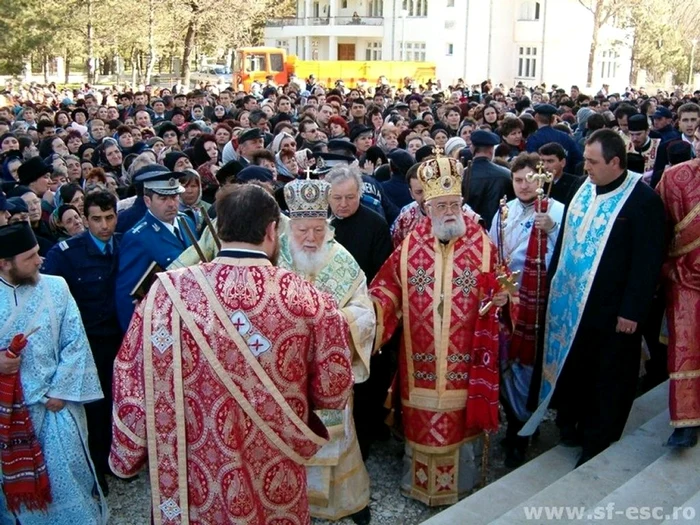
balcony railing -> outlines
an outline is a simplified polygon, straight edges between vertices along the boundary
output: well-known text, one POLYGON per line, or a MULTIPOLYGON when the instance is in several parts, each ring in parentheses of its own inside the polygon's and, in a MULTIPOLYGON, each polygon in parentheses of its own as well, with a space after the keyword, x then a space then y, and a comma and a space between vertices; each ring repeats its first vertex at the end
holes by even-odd
POLYGON ((297 18, 272 18, 267 20, 266 27, 302 26, 325 26, 329 25, 342 26, 354 25, 363 26, 381 26, 383 23, 383 17, 369 17, 352 16, 348 17, 319 17, 297 18))

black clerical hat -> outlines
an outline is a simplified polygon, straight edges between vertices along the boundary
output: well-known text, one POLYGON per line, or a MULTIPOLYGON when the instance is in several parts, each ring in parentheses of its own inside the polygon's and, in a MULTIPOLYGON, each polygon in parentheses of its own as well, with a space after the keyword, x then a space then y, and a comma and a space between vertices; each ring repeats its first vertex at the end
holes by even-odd
POLYGON ((28 251, 37 246, 37 240, 28 222, 24 221, 0 227, 0 259, 8 259, 28 251))

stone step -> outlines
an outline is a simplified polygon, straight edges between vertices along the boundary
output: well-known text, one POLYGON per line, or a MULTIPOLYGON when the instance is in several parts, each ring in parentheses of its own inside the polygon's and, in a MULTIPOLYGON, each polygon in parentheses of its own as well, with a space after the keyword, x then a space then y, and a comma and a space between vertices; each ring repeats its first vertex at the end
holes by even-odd
POLYGON ((669 434, 669 412, 665 410, 582 466, 568 473, 527 500, 517 505, 492 523, 501 525, 510 524, 519 524, 529 521, 526 517, 526 510, 563 507, 576 508, 588 508, 604 498, 655 461, 666 452, 662 446, 669 434))
POLYGON ((635 400, 623 432, 623 436, 633 431, 663 411, 668 408, 669 383, 666 381, 647 392, 635 400))
MULTIPOLYGON (((488 524, 521 503, 527 500, 573 470, 581 449, 556 446, 515 470, 426 521, 422 525, 449 525, 465 523, 472 525, 488 524)), ((625 435, 633 431, 664 410, 667 405, 668 383, 663 383, 635 400, 625 428, 625 435)))
POLYGON ((671 509, 664 512, 669 515, 666 520, 662 522, 662 525, 678 525, 678 523, 697 523, 700 519, 700 491, 698 491, 690 498, 683 503, 674 515, 674 509, 671 509))
POLYGON ((605 523, 618 524, 628 523, 632 521, 642 521, 649 524, 660 524, 666 518, 665 514, 672 516, 674 507, 679 507, 700 489, 700 478, 697 473, 700 462, 700 448, 681 450, 674 450, 658 445, 665 451, 660 458, 587 510, 586 515, 591 516, 586 523, 600 522, 600 516, 605 516, 605 523), (657 514, 651 514, 653 508, 657 514))

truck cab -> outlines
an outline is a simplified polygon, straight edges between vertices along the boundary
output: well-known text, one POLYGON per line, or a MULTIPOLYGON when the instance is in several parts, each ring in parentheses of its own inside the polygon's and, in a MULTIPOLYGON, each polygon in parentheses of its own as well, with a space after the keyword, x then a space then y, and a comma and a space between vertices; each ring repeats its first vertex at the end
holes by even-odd
POLYGON ((274 81, 278 85, 286 84, 288 80, 288 62, 285 50, 271 47, 248 47, 237 49, 235 57, 232 84, 234 88, 248 91, 252 83, 256 81, 264 84, 267 76, 272 76, 274 81))

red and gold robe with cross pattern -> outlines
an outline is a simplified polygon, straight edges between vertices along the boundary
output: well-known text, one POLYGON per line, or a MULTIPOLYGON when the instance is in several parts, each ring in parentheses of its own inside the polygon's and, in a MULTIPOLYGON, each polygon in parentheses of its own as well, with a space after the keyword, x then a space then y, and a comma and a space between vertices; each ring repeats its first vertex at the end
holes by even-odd
POLYGON ((113 440, 109 466, 120 477, 134 476, 148 460, 154 524, 307 525, 310 521, 304 463, 326 443, 329 435, 313 409, 344 409, 353 387, 348 324, 332 299, 295 274, 272 266, 266 259, 219 258, 207 264, 160 274, 147 296, 136 311, 115 362, 113 424, 113 440))
POLYGON ((460 469, 473 458, 467 458, 463 446, 479 437, 486 426, 491 430, 498 420, 498 326, 494 307, 484 316, 479 315, 479 305, 494 288, 485 293, 486 284, 494 282, 495 249, 484 230, 465 214, 466 234, 444 245, 433 235, 430 218, 423 219, 387 260, 371 284, 370 294, 377 310, 377 347, 387 342, 403 321, 398 373, 404 430, 409 457, 405 463, 411 469, 404 474, 403 492, 429 505, 453 504, 474 485, 460 469), (471 425, 467 422, 486 418, 492 425, 471 425), (467 414, 467 406, 482 414, 467 414))

